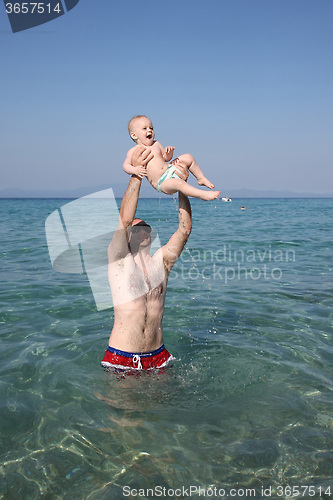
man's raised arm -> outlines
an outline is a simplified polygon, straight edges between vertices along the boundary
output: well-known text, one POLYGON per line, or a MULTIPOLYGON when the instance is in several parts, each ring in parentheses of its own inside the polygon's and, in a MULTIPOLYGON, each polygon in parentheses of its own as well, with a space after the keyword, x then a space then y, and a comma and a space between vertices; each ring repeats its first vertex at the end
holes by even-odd
POLYGON ((167 271, 170 271, 173 266, 176 262, 182 251, 190 235, 192 227, 192 221, 191 208, 190 203, 188 197, 183 194, 179 192, 179 223, 178 228, 172 236, 166 245, 162 247, 163 258, 167 271))
MULTIPOLYGON (((138 202, 141 183, 142 179, 135 175, 132 175, 125 193, 122 199, 119 215, 119 221, 117 229, 114 234, 111 242, 108 248, 108 255, 109 263, 114 262, 127 255, 129 250, 128 247, 128 237, 127 228, 131 225, 135 215, 138 202)), ((132 166, 145 166, 152 159, 153 155, 149 149, 143 146, 141 147, 137 147, 133 153, 132 160, 132 166)))
MULTIPOLYGON (((122 200, 120 208, 120 222, 125 230, 131 225, 135 215, 138 202, 141 183, 142 179, 135 175, 132 175, 129 184, 125 193, 122 200)), ((146 148, 143 146, 139 146, 135 148, 132 157, 132 166, 146 166, 149 161, 153 158, 153 153, 151 153, 150 149, 146 148)))

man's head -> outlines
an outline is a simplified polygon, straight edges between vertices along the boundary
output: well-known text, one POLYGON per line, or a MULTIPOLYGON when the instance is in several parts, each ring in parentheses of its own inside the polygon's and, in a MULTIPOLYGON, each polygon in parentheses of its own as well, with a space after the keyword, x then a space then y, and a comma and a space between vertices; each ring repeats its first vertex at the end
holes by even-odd
POLYGON ((132 223, 130 230, 130 242, 132 250, 135 250, 135 246, 137 249, 147 247, 151 245, 151 230, 152 230, 151 226, 141 219, 135 218, 132 223))
POLYGON ((144 115, 140 115, 133 117, 130 121, 128 125, 128 129, 130 136, 135 143, 139 145, 149 146, 153 146, 155 134, 154 133, 153 126, 150 119, 144 115))

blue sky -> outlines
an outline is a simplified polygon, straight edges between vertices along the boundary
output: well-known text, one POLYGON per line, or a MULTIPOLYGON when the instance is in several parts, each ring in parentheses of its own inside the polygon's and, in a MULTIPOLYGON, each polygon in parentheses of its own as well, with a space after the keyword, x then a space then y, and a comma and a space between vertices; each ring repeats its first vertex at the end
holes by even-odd
POLYGON ((176 146, 176 154, 190 152, 195 156, 205 173, 224 194, 227 189, 291 190, 298 192, 333 192, 333 29, 333 2, 329 0, 175 0, 144 3, 131 0, 116 2, 109 0, 81 0, 75 8, 63 16, 42 26, 15 34, 11 32, 4 5, 0 4, 1 72, 1 144, 0 154, 1 176, 0 189, 15 187, 30 189, 65 189, 126 183, 129 177, 121 170, 125 154, 132 145, 127 133, 127 122, 134 114, 146 114, 152 119, 158 140, 163 144, 176 146))

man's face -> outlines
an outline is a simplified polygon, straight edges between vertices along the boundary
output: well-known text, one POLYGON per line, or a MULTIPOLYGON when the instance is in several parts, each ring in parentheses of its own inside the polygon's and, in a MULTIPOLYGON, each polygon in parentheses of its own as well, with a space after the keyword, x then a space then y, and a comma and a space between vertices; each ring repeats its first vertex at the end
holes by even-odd
POLYGON ((130 238, 131 245, 136 245, 139 247, 145 247, 151 245, 151 227, 141 219, 134 219, 134 220, 130 229, 131 233, 130 238))
POLYGON ((134 140, 139 144, 146 146, 152 146, 154 142, 154 138, 155 136, 152 123, 147 117, 143 117, 141 118, 137 118, 134 122, 132 126, 132 131, 131 135, 134 140))

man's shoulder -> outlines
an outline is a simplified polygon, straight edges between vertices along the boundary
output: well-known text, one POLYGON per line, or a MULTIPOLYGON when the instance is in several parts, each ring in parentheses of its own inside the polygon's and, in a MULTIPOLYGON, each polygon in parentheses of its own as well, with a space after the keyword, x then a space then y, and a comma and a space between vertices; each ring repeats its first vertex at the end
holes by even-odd
POLYGON ((135 263, 134 264, 134 260, 132 254, 129 252, 128 254, 120 258, 113 261, 110 261, 109 264, 112 264, 112 267, 118 267, 116 268, 121 269, 124 271, 133 267, 135 263))
POLYGON ((173 254, 172 250, 172 248, 170 253, 169 241, 167 244, 163 245, 154 253, 153 257, 152 257, 156 267, 156 265, 163 265, 164 271, 168 271, 167 272, 168 275, 171 260, 174 264, 178 257, 173 254))

